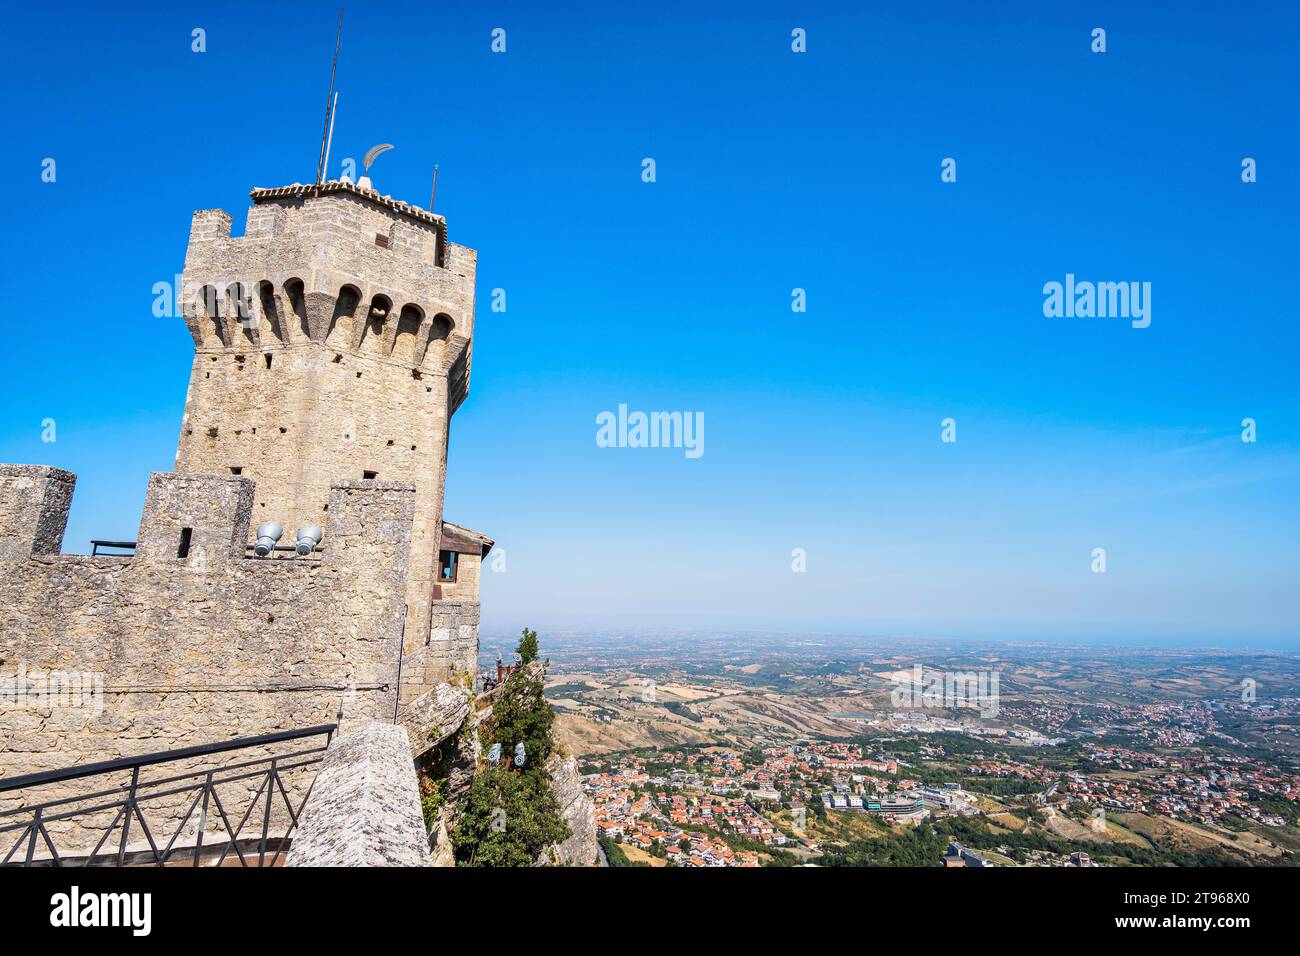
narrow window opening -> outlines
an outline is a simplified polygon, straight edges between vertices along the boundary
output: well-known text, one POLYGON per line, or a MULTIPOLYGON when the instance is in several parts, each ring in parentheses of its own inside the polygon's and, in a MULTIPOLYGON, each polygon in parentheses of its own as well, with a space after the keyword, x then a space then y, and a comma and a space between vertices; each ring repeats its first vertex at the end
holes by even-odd
POLYGON ((242 475, 242 466, 231 466, 230 469, 231 474, 235 476, 242 475))
POLYGON ((177 556, 179 558, 187 558, 189 554, 192 536, 192 528, 184 527, 181 531, 180 539, 177 556))
POLYGON ((378 475, 377 471, 369 470, 363 470, 363 479, 367 480, 371 480, 376 479, 378 475))
POLYGON ((272 366, 273 356, 269 353, 265 355, 265 367, 270 370, 272 366))
POLYGON ((395 441, 391 439, 387 441, 387 446, 393 446, 395 441))
POLYGON ((440 581, 451 583, 455 583, 457 578, 458 552, 443 550, 439 554, 439 560, 440 564, 439 577, 440 581))
POLYGON ((362 377, 362 373, 360 371, 356 371, 356 378, 358 378, 358 379, 362 377))

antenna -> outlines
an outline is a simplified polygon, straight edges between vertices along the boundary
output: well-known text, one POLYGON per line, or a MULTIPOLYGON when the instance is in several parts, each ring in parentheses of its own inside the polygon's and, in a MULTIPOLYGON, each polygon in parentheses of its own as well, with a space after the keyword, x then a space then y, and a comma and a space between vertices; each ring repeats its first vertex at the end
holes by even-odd
POLYGON ((436 194, 436 187, 438 171, 439 166, 435 163, 433 179, 431 190, 431 196, 428 211, 432 212, 434 208, 434 198, 436 194))
POLYGON ((339 17, 333 61, 331 69, 330 85, 326 103, 326 113, 316 179, 317 186, 321 183, 326 160, 327 144, 332 129, 333 111, 333 106, 336 99, 334 87, 339 48, 341 43, 341 33, 344 10, 341 6, 339 17))
POLYGON ((328 132, 322 174, 326 179, 328 176, 328 165, 330 152, 332 144, 332 137, 337 107, 338 92, 335 92, 333 100, 333 107, 330 114, 328 132))

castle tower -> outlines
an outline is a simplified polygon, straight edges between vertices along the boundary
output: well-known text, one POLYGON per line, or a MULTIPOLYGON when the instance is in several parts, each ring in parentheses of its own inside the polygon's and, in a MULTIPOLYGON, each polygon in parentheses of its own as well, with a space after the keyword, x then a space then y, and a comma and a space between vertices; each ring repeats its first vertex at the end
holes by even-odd
POLYGON ((449 575, 440 554, 449 420, 468 392, 474 316, 476 252, 448 241, 444 217, 380 194, 366 180, 254 189, 244 236, 231 237, 231 215, 219 209, 194 213, 183 276, 180 305, 196 347, 175 465, 176 472, 244 476, 256 480, 252 525, 274 520, 286 529, 282 544, 292 544, 296 530, 306 524, 326 526, 331 481, 366 479, 416 485, 405 646, 408 681, 421 684, 473 666, 477 650, 477 562, 492 543, 464 529, 455 529, 462 548, 479 548, 473 564, 473 620, 457 613, 441 621, 433 608, 449 575))

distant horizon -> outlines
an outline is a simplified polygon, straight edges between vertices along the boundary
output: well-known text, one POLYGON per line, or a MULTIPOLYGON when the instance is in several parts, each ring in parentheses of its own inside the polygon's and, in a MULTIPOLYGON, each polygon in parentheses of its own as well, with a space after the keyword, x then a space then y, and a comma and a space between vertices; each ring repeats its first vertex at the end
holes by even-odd
POLYGON ((997 637, 977 635, 909 634, 881 634, 850 630, 837 631, 787 630, 763 628, 723 627, 596 625, 567 625, 530 621, 513 628, 486 620, 481 626, 481 655, 497 650, 488 643, 499 642, 503 652, 515 642, 523 625, 538 632, 544 650, 548 640, 622 636, 632 641, 653 637, 754 637, 766 640, 836 644, 875 642, 904 644, 910 643, 943 643, 1001 645, 1012 647, 1055 646, 1094 649, 1216 651, 1259 653, 1275 652, 1300 654, 1300 641, 1281 638, 1247 643, 1247 639, 1230 642, 1212 638, 1117 639, 1113 638, 1043 637, 997 637))

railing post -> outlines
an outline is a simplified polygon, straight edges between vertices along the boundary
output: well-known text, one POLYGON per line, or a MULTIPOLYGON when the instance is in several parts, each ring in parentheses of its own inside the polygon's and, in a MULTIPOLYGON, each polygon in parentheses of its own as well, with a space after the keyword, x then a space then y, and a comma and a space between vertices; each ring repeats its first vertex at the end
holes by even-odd
POLYGON ((136 765, 132 771, 132 779, 128 798, 124 810, 123 827, 116 864, 119 867, 123 866, 124 862, 132 813, 134 812, 140 767, 136 765))
POLYGON ((42 813, 42 807, 36 807, 31 826, 29 844, 26 857, 25 866, 30 867, 33 862, 37 835, 41 825, 42 813))
POLYGON ((402 673, 404 654, 405 635, 409 606, 404 604, 403 617, 399 648, 399 658, 397 668, 393 721, 394 725, 399 722, 399 714, 402 680, 402 673))
POLYGON ((208 808, 209 795, 212 787, 213 772, 209 771, 206 776, 204 786, 198 832, 194 854, 193 866, 199 866, 206 827, 206 819, 208 808))
POLYGON ((261 840, 259 850, 259 868, 263 866, 266 852, 273 795, 277 777, 276 760, 273 756, 267 778, 267 796, 265 808, 261 840))

